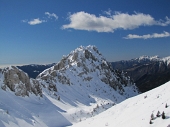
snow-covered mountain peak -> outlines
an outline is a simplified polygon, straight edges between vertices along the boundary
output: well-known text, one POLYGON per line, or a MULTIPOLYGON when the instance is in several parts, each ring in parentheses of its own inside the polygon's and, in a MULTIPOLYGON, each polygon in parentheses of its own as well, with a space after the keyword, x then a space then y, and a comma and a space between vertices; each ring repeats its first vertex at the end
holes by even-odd
POLYGON ((81 66, 78 64, 82 63, 91 62, 93 61, 94 62, 98 59, 99 61, 104 60, 105 60, 101 54, 102 53, 99 53, 98 49, 94 46, 88 45, 90 46, 84 47, 85 46, 80 46, 80 47, 72 51, 71 52, 70 54, 64 57, 63 57, 61 61, 67 60, 68 61, 64 63, 72 65, 81 66))
MULTIPOLYGON (((97 65, 97 59, 99 63, 99 61, 104 61, 102 62, 107 61, 104 58, 95 46, 92 46, 90 45, 86 47, 82 46, 80 46, 80 47, 72 51, 68 55, 64 56, 63 57, 57 64, 50 68, 50 70, 59 70, 68 68, 72 66, 77 67, 79 67, 85 65, 89 65, 91 63, 96 63, 97 65)), ((44 73, 47 71, 42 72, 44 73)), ((41 75, 42 74, 38 75, 41 76, 41 75)), ((48 68, 47 70, 49 70, 48 68)))
POLYGON ((137 92, 136 88, 129 78, 122 72, 117 71, 113 70, 113 69, 109 62, 108 63, 105 59, 95 46, 90 46, 84 47, 82 46, 74 50, 69 54, 68 55, 63 57, 62 60, 52 67, 48 69, 47 69, 41 73, 37 77, 38 80, 42 80, 49 83, 50 81, 50 85, 46 83, 44 85, 50 89, 56 91, 59 84, 73 85, 78 84, 80 85, 85 84, 89 84, 93 85, 97 83, 98 84, 106 84, 110 86, 115 90, 121 94, 127 96, 125 97, 129 97, 137 94, 137 92), (57 88, 56 85, 55 84, 57 84, 57 88), (130 90, 131 92, 128 91, 130 90))

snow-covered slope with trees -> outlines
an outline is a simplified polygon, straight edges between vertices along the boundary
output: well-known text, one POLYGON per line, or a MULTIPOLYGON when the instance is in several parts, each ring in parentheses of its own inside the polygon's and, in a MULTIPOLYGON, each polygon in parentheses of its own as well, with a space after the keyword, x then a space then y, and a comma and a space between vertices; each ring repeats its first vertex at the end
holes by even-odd
POLYGON ((147 92, 134 97, 128 99, 112 107, 106 111, 92 118, 90 118, 77 124, 74 124, 73 127, 92 127, 96 126, 99 127, 106 127, 104 126, 111 127, 170 127, 170 99, 169 95, 170 87, 170 82, 167 82, 167 83, 159 87, 147 92))
POLYGON ((3 127, 9 126, 18 127, 18 126, 33 127, 33 126, 37 127, 41 126, 42 127, 58 127, 69 126, 78 122, 83 121, 90 117, 94 116, 119 103, 132 96, 138 95, 138 91, 135 85, 131 82, 130 78, 126 76, 123 72, 113 70, 110 64, 106 60, 99 52, 96 47, 92 46, 83 47, 81 46, 66 56, 59 62, 57 64, 41 73, 36 79, 30 79, 27 74, 22 71, 16 67, 12 66, 0 70, 0 126, 3 127))

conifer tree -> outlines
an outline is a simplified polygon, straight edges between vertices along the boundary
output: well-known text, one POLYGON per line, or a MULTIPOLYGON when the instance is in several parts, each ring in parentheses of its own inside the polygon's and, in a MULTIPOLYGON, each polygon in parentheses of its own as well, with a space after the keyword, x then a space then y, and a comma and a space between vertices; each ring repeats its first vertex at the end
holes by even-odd
POLYGON ((59 102, 60 100, 60 95, 58 98, 59 102))
POLYGON ((158 111, 156 116, 159 117, 160 117, 160 112, 158 111))
POLYGON ((162 119, 163 119, 167 118, 165 116, 164 110, 162 114, 162 119))
POLYGON ((153 123, 151 119, 149 123, 150 124, 152 124, 153 123))
POLYGON ((154 114, 152 112, 151 116, 151 120, 154 120, 154 114))
POLYGON ((169 107, 168 106, 166 102, 165 108, 169 107))

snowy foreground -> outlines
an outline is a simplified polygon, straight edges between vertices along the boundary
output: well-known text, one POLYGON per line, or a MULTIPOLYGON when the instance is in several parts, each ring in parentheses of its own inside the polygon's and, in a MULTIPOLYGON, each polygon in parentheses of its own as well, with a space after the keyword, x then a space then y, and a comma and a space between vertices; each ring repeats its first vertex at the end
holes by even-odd
POLYGON ((113 102, 107 98, 100 98, 95 97, 91 100, 96 99, 98 104, 94 103, 87 105, 88 103, 81 104, 77 102, 72 102, 77 106, 71 106, 70 104, 59 101, 56 100, 47 95, 43 98, 39 98, 34 95, 30 95, 30 97, 20 97, 16 96, 10 91, 7 92, 0 89, 0 126, 2 127, 6 126, 7 127, 19 127, 17 126, 24 127, 57 127, 69 126, 78 127, 95 127, 93 126, 102 127, 108 126, 111 127, 168 127, 170 124, 170 99, 169 95, 170 87, 170 82, 169 82, 157 88, 137 96, 128 99, 120 103, 113 106, 113 102), (162 119, 162 117, 156 117, 157 111, 160 111, 160 115, 164 110, 166 119, 162 119), (152 112, 154 115, 154 120, 152 120, 152 124, 149 123, 151 118, 152 112), (108 107, 100 105, 108 102, 108 107), (103 108, 110 108, 103 112, 100 111, 104 110, 103 108), (165 108, 166 103, 168 107, 165 108))
POLYGON ((111 127, 170 127, 170 82, 167 83, 157 88, 137 96, 128 99, 119 104, 116 105, 112 107, 106 111, 92 118, 90 118, 84 121, 77 124, 74 124, 73 127, 94 127, 94 126, 98 127, 102 127, 106 126, 111 127), (156 116, 158 111, 159 111, 161 115, 164 110, 166 118, 162 120, 162 116, 158 117, 156 116), (151 115, 153 112, 154 117, 151 121, 152 124, 150 124, 151 115), (167 108, 166 106, 167 103, 167 108))
MULTIPOLYGON (((170 124, 170 99, 169 95, 170 87, 170 82, 169 82, 157 88, 147 92, 134 97, 128 99, 120 103, 113 106, 113 101, 109 100, 109 96, 108 98, 101 97, 101 98, 94 96, 90 99, 93 101, 96 99, 96 103, 91 103, 85 102, 86 98, 84 101, 84 104, 77 102, 72 102, 75 106, 69 104, 71 101, 67 103, 53 99, 49 95, 44 95, 44 98, 41 98, 34 95, 30 95, 30 97, 21 97, 15 96, 13 92, 7 91, 0 89, 0 126, 3 127, 19 127, 17 126, 24 127, 54 127, 58 126, 59 127, 67 126, 80 127, 95 127, 93 126, 102 127, 106 126, 113 127, 168 127, 170 124), (166 119, 162 119, 162 117, 155 117, 159 110, 160 114, 164 111, 165 113, 166 119), (154 115, 154 120, 152 120, 152 124, 149 123, 151 118, 152 112, 154 115), (110 108, 103 112, 101 111, 106 109, 106 108, 110 108), (168 107, 165 108, 166 103, 168 107), (102 107, 101 105, 105 105, 102 107)), ((117 93, 117 97, 120 97, 120 100, 123 99, 117 93)))

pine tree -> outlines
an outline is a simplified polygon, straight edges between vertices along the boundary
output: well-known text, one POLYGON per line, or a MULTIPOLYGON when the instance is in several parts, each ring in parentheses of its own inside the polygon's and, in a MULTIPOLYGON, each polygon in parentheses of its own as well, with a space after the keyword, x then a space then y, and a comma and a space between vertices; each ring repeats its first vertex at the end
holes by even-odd
POLYGON ((60 95, 58 98, 59 102, 60 100, 60 95))
POLYGON ((152 112, 151 116, 151 120, 154 120, 154 114, 152 112))
POLYGON ((156 116, 159 117, 160 117, 160 112, 158 111, 156 116))
POLYGON ((149 123, 150 124, 152 124, 153 123, 151 119, 149 123))
POLYGON ((162 115, 162 119, 165 119, 166 117, 164 111, 163 111, 162 115))
POLYGON ((169 107, 168 106, 166 102, 165 108, 169 107))

